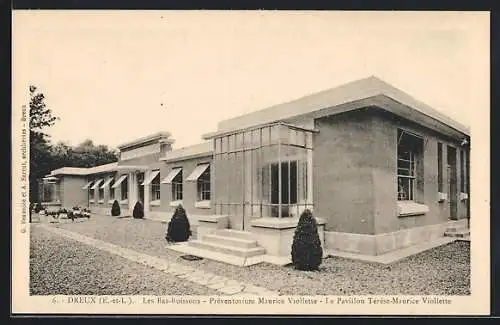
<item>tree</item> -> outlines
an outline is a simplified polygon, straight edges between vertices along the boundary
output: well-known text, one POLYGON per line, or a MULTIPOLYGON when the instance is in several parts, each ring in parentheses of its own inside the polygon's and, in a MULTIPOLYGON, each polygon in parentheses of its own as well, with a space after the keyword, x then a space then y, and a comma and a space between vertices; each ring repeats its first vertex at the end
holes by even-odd
POLYGON ((37 87, 32 85, 29 87, 30 95, 30 131, 39 133, 46 136, 42 131, 47 127, 53 126, 59 118, 52 115, 52 111, 46 107, 44 94, 37 92, 37 87))
POLYGON ((118 156, 116 151, 110 149, 104 145, 94 145, 93 140, 87 139, 72 149, 71 154, 72 167, 91 167, 109 163, 118 161, 118 156))
POLYGON ((33 86, 29 86, 30 100, 29 105, 30 109, 29 113, 30 121, 30 172, 29 176, 30 186, 30 201, 37 201, 39 196, 38 189, 38 180, 47 174, 51 170, 53 160, 50 151, 50 144, 48 140, 48 135, 42 131, 48 127, 53 126, 58 118, 52 115, 52 111, 48 108, 44 102, 45 98, 44 94, 37 92, 37 87, 33 86))
POLYGON ((317 270, 322 261, 322 255, 323 253, 317 227, 317 223, 309 209, 306 209, 301 215, 294 235, 291 254, 292 256, 292 262, 295 268, 294 269, 308 271, 317 270))
POLYGON ((168 225, 167 232, 165 237, 168 242, 182 242, 187 241, 189 237, 192 233, 190 229, 190 224, 186 214, 186 212, 182 205, 178 205, 176 208, 174 213, 168 225))

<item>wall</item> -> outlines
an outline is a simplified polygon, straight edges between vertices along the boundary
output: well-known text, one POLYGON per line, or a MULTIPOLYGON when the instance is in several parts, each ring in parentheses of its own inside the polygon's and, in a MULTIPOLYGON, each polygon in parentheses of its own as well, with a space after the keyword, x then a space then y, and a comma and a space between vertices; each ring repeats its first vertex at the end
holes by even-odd
POLYGON ((81 188, 87 183, 85 177, 81 176, 67 175, 61 176, 61 189, 60 193, 62 206, 67 208, 71 208, 75 206, 87 206, 87 191, 81 188))
MULTIPOLYGON (((460 144, 458 139, 452 139, 407 120, 374 108, 370 108, 315 120, 315 127, 320 130, 314 137, 313 167, 315 215, 326 220, 326 231, 355 233, 360 234, 381 234, 411 228, 432 225, 447 222, 450 217, 449 201, 438 202, 438 165, 437 150, 438 142, 443 143, 443 186, 446 193, 448 180, 446 170, 448 145, 456 147, 457 175, 457 193, 460 193, 460 144), (423 215, 398 217, 397 184, 397 131, 399 127, 423 137, 423 193, 417 198, 417 202, 424 204, 430 209, 423 215)), ((458 219, 467 217, 468 201, 461 201, 457 198, 457 215, 458 219)))
MULTIPOLYGON (((409 121, 381 111, 375 111, 372 115, 374 145, 373 156, 373 174, 374 190, 375 234, 384 233, 411 228, 437 224, 447 222, 450 215, 449 201, 438 202, 438 142, 443 143, 443 188, 446 193, 448 180, 446 171, 447 157, 447 145, 457 147, 457 163, 459 160, 459 153, 460 147, 458 141, 450 139, 438 133, 409 121), (424 137, 423 144, 424 148, 423 157, 423 179, 424 183, 423 196, 418 198, 418 202, 424 204, 429 208, 429 212, 423 215, 399 217, 397 213, 397 179, 396 175, 397 167, 397 131, 399 127, 424 137)), ((466 203, 458 203, 458 218, 466 217, 466 203)), ((457 169, 457 186, 460 186, 460 167, 458 162, 457 169)))
POLYGON ((324 219, 326 223, 325 230, 329 231, 368 234, 374 234, 374 216, 373 171, 372 162, 374 143, 371 117, 366 111, 359 111, 316 119, 315 126, 320 131, 314 135, 313 153, 314 209, 315 216, 324 219))
MULTIPOLYGON (((189 159, 175 162, 170 162, 164 163, 160 171, 161 179, 167 176, 170 171, 174 168, 179 167, 183 167, 183 197, 182 204, 188 215, 192 215, 194 219, 198 215, 208 215, 214 213, 214 207, 206 208, 198 208, 194 206, 197 200, 197 182, 187 182, 186 179, 191 174, 198 164, 212 162, 212 156, 210 155, 205 157, 189 159)), ((168 212, 169 218, 173 213, 176 207, 170 206, 172 201, 172 188, 171 184, 161 184, 161 206, 154 210, 168 212)), ((211 177, 211 198, 213 198, 213 188, 214 190, 213 181, 214 177, 212 172, 211 177)))

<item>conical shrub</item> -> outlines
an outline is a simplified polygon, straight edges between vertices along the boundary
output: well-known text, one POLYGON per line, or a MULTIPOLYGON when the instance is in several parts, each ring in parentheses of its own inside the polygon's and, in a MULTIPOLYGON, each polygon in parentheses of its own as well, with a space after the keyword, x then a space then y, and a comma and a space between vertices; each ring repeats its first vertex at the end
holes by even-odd
POLYGON ((308 271, 317 270, 322 261, 323 252, 318 232, 316 220, 314 219, 310 210, 306 209, 301 215, 294 235, 291 253, 293 266, 298 270, 308 271))
POLYGON ((144 218, 144 209, 142 204, 139 200, 135 205, 133 211, 133 218, 137 219, 141 219, 144 218))
POLYGON ((121 214, 121 210, 119 204, 117 200, 114 200, 111 210, 111 215, 114 216, 119 216, 121 214))
POLYGON ((189 221, 187 217, 186 212, 182 205, 178 205, 176 208, 174 213, 169 223, 167 228, 166 237, 165 237, 168 242, 182 242, 187 241, 192 234, 189 221))

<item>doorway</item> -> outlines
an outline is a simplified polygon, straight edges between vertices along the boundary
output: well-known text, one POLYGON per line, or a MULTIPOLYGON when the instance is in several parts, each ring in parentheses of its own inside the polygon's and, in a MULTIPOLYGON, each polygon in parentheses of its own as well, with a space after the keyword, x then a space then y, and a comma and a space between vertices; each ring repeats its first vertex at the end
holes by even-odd
POLYGON ((447 166, 449 198, 449 208, 450 214, 449 216, 451 220, 457 220, 457 166, 456 149, 452 147, 448 146, 447 149, 447 166))

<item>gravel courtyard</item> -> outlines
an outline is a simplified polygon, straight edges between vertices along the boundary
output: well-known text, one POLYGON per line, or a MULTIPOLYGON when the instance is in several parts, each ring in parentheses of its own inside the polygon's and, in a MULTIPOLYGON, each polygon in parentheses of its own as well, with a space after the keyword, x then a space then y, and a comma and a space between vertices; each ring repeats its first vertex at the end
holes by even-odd
MULTIPOLYGON (((54 224, 52 226, 72 231, 130 249, 224 276, 254 284, 287 295, 363 295, 367 294, 442 295, 470 295, 470 248, 468 242, 455 242, 412 256, 390 265, 383 265, 332 257, 325 258, 318 272, 305 272, 297 271, 288 266, 282 267, 264 263, 247 267, 238 267, 210 260, 187 261, 180 258, 180 253, 167 249, 164 234, 166 225, 156 221, 93 215, 91 219, 79 222, 54 224)), ((99 281, 95 284, 85 284, 89 288, 83 290, 97 290, 102 294, 190 294, 185 291, 190 290, 191 294, 213 294, 200 286, 184 284, 178 280, 163 273, 138 265, 119 257, 115 257, 84 247, 77 243, 68 246, 67 240, 54 239, 34 226, 32 230, 32 279, 38 278, 41 283, 30 282, 32 293, 42 294, 42 288, 49 288, 54 275, 46 271, 47 275, 43 274, 46 266, 53 264, 55 270, 79 267, 94 275, 100 275, 99 280, 93 280, 96 276, 88 275, 89 281, 99 281), (109 274, 103 275, 102 266, 110 270, 109 274), (105 287, 98 290, 99 286, 105 287)), ((69 279, 61 272, 62 281, 71 282, 78 288, 82 279, 69 279)), ((65 290, 73 290, 69 284, 65 290)))
POLYGON ((37 295, 129 295, 216 295, 215 291, 194 283, 181 282, 176 277, 152 268, 147 267, 120 257, 93 248, 75 241, 67 239, 35 226, 31 228, 30 271, 30 295, 37 295))

